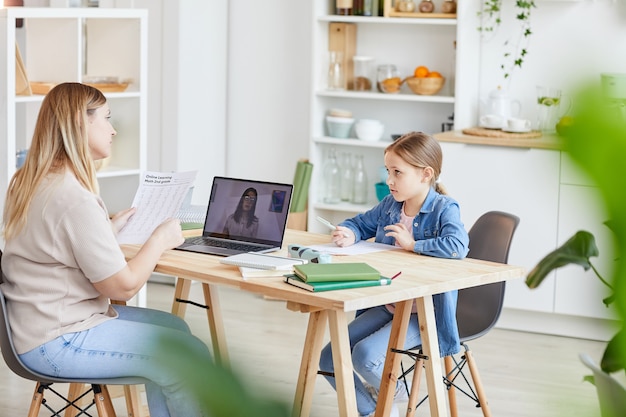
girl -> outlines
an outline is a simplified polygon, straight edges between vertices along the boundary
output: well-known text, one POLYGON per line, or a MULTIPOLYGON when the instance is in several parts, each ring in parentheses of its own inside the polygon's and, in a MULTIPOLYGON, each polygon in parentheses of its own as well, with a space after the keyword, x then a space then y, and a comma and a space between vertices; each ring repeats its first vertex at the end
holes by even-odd
MULTIPOLYGON (((391 192, 378 205, 366 212, 340 223, 332 234, 332 240, 339 246, 347 246, 374 237, 376 242, 399 246, 405 250, 424 255, 458 259, 464 258, 468 252, 469 237, 460 218, 460 211, 457 202, 448 196, 437 180, 441 172, 442 152, 438 142, 432 137, 422 133, 414 132, 403 136, 386 148, 383 159, 388 173, 387 184, 391 192)), ((349 324, 349 333, 355 376, 355 383, 358 411, 361 416, 373 416, 376 406, 377 389, 380 385, 389 338, 394 309, 393 304, 371 308, 357 313, 357 317, 349 324)), ((457 291, 435 295, 434 302, 441 356, 457 353, 460 348, 455 316, 457 291)), ((411 348, 421 344, 418 322, 414 312, 408 329, 405 347, 411 348)), ((333 372, 332 354, 330 344, 321 351, 320 370, 324 372, 333 372)), ((396 388, 396 400, 407 399, 408 388, 401 380, 396 388)), ((335 387, 334 376, 325 378, 335 387)), ((397 413, 395 406, 391 414, 397 413)))
POLYGON ((25 165, 16 172, 9 185, 4 212, 5 249, 2 258, 2 269, 6 276, 2 286, 7 301, 8 313, 16 349, 25 365, 42 374, 66 377, 99 378, 138 376, 148 379, 146 391, 151 417, 200 416, 202 411, 185 386, 185 378, 165 370, 158 362, 164 356, 160 340, 177 340, 204 360, 210 361, 211 357, 206 345, 192 335, 184 321, 171 314, 155 310, 110 304, 108 299, 129 300, 146 283, 162 253, 181 244, 184 240, 178 220, 169 220, 158 226, 135 257, 127 262, 116 240, 116 234, 134 213, 134 209, 125 210, 110 220, 105 206, 99 196, 94 161, 110 156, 112 138, 117 134, 110 122, 110 110, 100 90, 78 83, 64 83, 53 88, 43 100, 25 165))

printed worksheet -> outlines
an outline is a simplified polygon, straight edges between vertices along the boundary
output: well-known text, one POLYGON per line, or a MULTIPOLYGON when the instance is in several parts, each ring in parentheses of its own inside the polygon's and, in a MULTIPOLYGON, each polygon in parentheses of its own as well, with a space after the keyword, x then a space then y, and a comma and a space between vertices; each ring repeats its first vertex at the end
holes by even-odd
POLYGON ((368 241, 360 241, 355 244, 345 247, 340 247, 333 243, 320 244, 306 246, 322 253, 333 255, 359 255, 382 251, 395 250, 401 249, 400 247, 396 246, 379 243, 368 241))
POLYGON ((117 239, 120 244, 143 244, 152 233, 157 226, 167 219, 176 217, 190 188, 193 184, 196 176, 196 171, 176 173, 146 172, 142 173, 139 186, 132 204, 137 210, 124 227, 118 234, 117 239))

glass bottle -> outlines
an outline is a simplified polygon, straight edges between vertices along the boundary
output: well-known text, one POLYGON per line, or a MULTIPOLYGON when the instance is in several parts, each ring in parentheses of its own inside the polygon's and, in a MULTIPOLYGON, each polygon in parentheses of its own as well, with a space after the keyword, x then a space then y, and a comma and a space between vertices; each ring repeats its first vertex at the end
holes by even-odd
POLYGON ((367 203, 368 186, 368 182, 367 175, 365 169, 364 159, 362 154, 358 154, 360 155, 356 155, 354 169, 354 175, 352 191, 352 203, 359 204, 363 204, 367 203))
POLYGON ((362 16, 364 13, 364 0, 353 0, 353 12, 352 14, 356 16, 362 16))
POLYGON ((336 204, 340 202, 341 178, 340 168, 337 159, 335 149, 332 147, 329 151, 328 158, 325 164, 323 173, 325 190, 323 202, 330 204, 336 204))
POLYGON ((376 2, 373 0, 364 0, 363 7, 363 15, 366 16, 377 16, 377 5, 373 4, 376 2))
POLYGON ((345 90, 345 81, 343 65, 343 52, 339 51, 329 51, 329 59, 328 82, 328 90, 345 90))
POLYGON ((341 200, 347 202, 351 200, 352 196, 353 180, 353 171, 352 160, 351 155, 347 152, 343 152, 341 155, 341 163, 340 167, 341 175, 341 187, 340 196, 341 200))

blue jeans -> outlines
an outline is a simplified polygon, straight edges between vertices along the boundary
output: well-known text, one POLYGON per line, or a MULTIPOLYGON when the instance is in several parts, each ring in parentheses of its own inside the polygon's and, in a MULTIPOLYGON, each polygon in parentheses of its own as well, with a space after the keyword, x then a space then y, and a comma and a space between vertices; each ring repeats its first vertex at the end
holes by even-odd
POLYGON ((205 343, 191 334, 188 326, 182 319, 169 313, 151 309, 113 305, 120 317, 112 319, 85 331, 65 334, 20 356, 25 365, 31 369, 45 375, 72 378, 107 378, 131 376, 142 377, 152 381, 146 384, 146 394, 151 417, 194 417, 202 415, 197 402, 185 387, 185 376, 166 370, 161 363, 163 358, 161 340, 174 338, 186 348, 211 361, 212 357, 205 343))
MULTIPOLYGON (((360 416, 366 416, 375 411, 376 402, 372 396, 367 390, 361 379, 362 378, 369 384, 378 389, 380 385, 389 341, 393 316, 383 305, 365 310, 362 314, 358 315, 348 326, 349 339, 355 373, 354 377, 357 405, 360 416)), ((421 344, 418 321, 416 314, 412 314, 407 333, 405 344, 406 349, 414 347, 421 344)), ((329 344, 322 349, 320 361, 320 370, 326 372, 334 372, 331 345, 329 344)), ((325 376, 331 385, 336 389, 334 377, 325 376)))

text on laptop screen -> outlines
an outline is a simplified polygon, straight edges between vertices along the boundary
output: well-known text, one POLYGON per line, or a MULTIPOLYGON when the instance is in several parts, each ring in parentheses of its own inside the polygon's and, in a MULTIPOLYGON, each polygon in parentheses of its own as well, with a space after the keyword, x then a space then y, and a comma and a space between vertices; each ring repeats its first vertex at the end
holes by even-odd
POLYGON ((214 177, 204 230, 204 236, 232 238, 252 242, 269 244, 282 241, 291 199, 292 185, 284 184, 219 177, 214 177))

